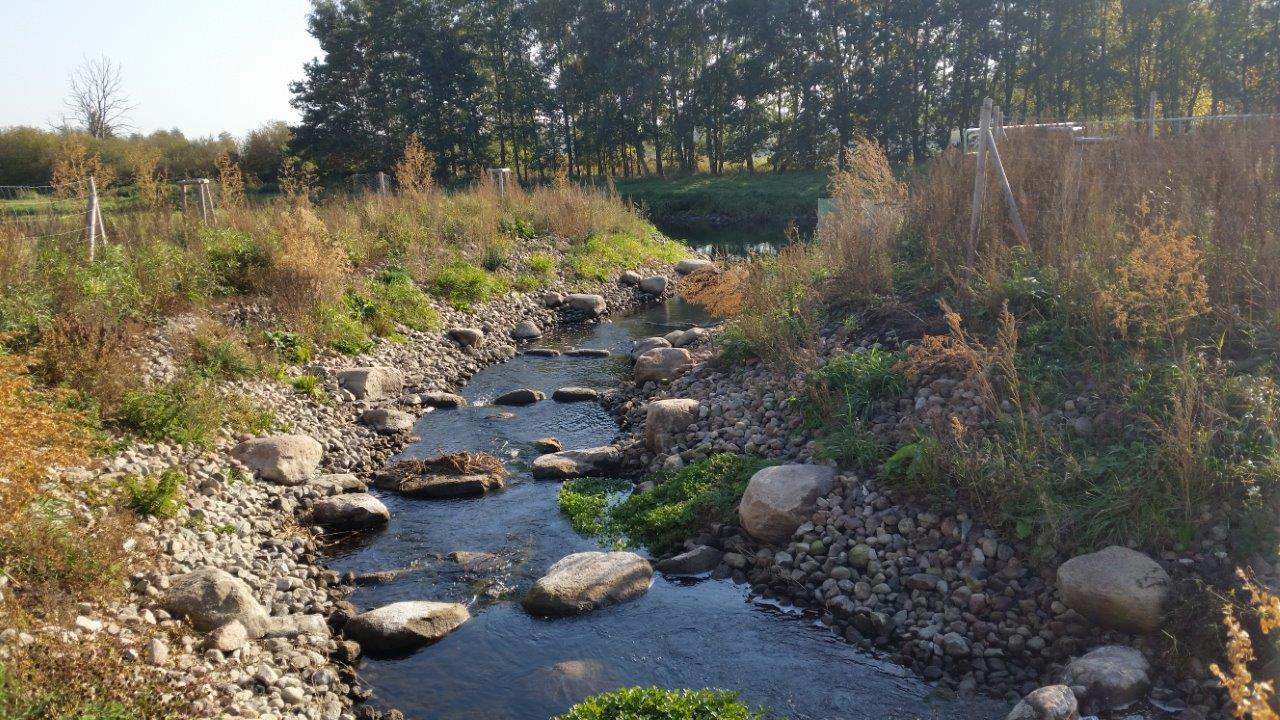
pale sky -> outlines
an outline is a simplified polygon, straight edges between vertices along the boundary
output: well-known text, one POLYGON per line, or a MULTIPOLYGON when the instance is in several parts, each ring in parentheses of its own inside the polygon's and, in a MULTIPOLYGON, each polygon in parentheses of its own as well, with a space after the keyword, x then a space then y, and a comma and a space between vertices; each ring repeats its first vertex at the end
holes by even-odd
POLYGON ((0 126, 26 125, 47 128, 60 122, 70 73, 86 57, 104 56, 121 66, 125 93, 136 107, 127 119, 140 132, 176 128, 192 138, 226 131, 238 136, 271 120, 297 121, 297 114, 289 104, 289 83, 302 77, 303 64, 320 54, 318 43, 307 32, 308 0, 0 0, 0 126))

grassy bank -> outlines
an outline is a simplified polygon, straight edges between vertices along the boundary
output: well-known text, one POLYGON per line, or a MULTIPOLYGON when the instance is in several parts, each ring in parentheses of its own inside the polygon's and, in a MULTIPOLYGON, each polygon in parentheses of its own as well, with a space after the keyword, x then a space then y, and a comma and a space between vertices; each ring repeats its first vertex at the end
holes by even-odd
MULTIPOLYGON (((317 203, 306 186, 269 203, 222 207, 208 226, 165 207, 105 213, 109 242, 91 262, 79 236, 43 238, 49 218, 2 225, 0 240, 0 509, 0 626, 30 636, 0 638, 0 716, 88 720, 186 716, 170 691, 153 687, 157 674, 107 641, 64 644, 47 626, 68 627, 85 603, 96 605, 124 598, 130 574, 147 570, 125 544, 140 517, 171 517, 181 505, 184 479, 178 470, 96 484, 87 496, 75 473, 59 473, 53 466, 76 467, 110 456, 133 439, 209 447, 228 429, 256 434, 283 426, 282 421, 230 389, 229 379, 286 377, 283 369, 324 353, 361 353, 382 342, 400 342, 405 332, 440 328, 439 307, 470 308, 513 290, 590 287, 626 269, 668 263, 685 256, 684 247, 666 240, 616 197, 567 185, 499 195, 487 186, 451 193, 402 181, 403 193, 389 197, 345 197, 317 203), (167 381, 146 382, 158 329, 164 329, 174 361, 167 381)), ((297 392, 316 393, 305 375, 292 383, 297 392)))
POLYGON ((765 173, 736 172, 719 175, 696 175, 666 179, 646 178, 616 181, 617 190, 624 198, 645 208, 651 218, 664 223, 700 223, 713 222, 732 223, 769 222, 781 225, 793 219, 801 223, 813 222, 818 198, 826 196, 828 180, 827 172, 765 173))

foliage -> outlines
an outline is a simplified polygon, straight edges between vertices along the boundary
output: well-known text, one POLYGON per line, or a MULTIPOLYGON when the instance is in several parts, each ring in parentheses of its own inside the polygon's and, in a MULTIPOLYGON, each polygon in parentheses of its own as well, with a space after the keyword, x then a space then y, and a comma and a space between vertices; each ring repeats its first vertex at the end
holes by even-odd
POLYGON ((125 478, 126 504, 129 509, 141 516, 148 517, 170 518, 176 515, 182 504, 181 490, 186 477, 175 468, 167 468, 158 475, 150 475, 144 478, 131 475, 125 478))
POLYGON ((612 500, 620 498, 622 494, 631 489, 631 483, 618 479, 582 478, 563 482, 558 493, 557 500, 560 511, 568 517, 574 530, 584 535, 595 536, 605 536, 609 529, 605 511, 612 500))
POLYGON ((555 720, 763 720, 764 714, 752 710, 739 700, 736 693, 719 690, 669 690, 657 688, 627 687, 589 697, 555 720))
POLYGON ((181 375, 172 381, 158 383, 131 391, 126 395, 121 413, 123 424, 143 438, 157 442, 169 442, 209 447, 219 431, 225 424, 242 431, 261 432, 275 424, 269 412, 256 407, 245 399, 219 390, 206 380, 196 375, 181 375))
POLYGON ((696 462, 677 472, 658 477, 659 482, 653 490, 632 496, 608 511, 609 521, 620 534, 647 547, 654 553, 666 553, 711 523, 730 521, 750 477, 770 463, 758 458, 728 454, 718 454, 704 460, 696 462))
POLYGON ((394 170, 397 183, 401 191, 413 196, 420 195, 430 190, 433 184, 434 163, 421 143, 417 134, 413 132, 405 144, 402 158, 396 165, 394 170))
POLYGON ((442 268, 435 274, 430 284, 432 293, 446 300, 455 308, 465 310, 488 301, 491 297, 503 290, 503 283, 500 279, 480 268, 472 265, 457 263, 442 268))
MULTIPOLYGON (((1275 720, 1280 717, 1274 709, 1272 701, 1275 692, 1274 681, 1255 678, 1249 666, 1256 660, 1252 639, 1231 604, 1224 603, 1223 614, 1228 636, 1227 659, 1229 663, 1226 671, 1215 662, 1209 668, 1226 689, 1233 706, 1233 716, 1239 720, 1275 720)), ((1242 571, 1240 575, 1250 596, 1249 610, 1256 619, 1262 635, 1270 635, 1280 624, 1280 598, 1261 586, 1242 571)))
POLYGON ((664 240, 618 233, 607 235, 591 235, 571 246, 567 254, 565 264, 577 278, 604 281, 622 270, 664 264, 670 264, 682 259, 686 252, 682 247, 664 240))

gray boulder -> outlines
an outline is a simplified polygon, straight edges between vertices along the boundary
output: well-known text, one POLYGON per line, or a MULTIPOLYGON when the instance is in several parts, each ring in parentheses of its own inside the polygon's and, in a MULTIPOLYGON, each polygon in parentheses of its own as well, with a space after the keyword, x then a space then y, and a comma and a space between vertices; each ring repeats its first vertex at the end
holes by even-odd
POLYGON ((712 266, 712 262, 706 259, 690 258, 678 262, 675 267, 676 272, 681 275, 686 275, 709 266, 712 266))
POLYGON ((691 345, 710 337, 710 331, 705 328, 695 327, 684 331, 672 342, 673 347, 682 348, 691 345))
POLYGON ((797 528, 808 519, 818 499, 830 492, 834 484, 835 470, 831 467, 816 465, 789 464, 764 468, 756 473, 749 481, 739 507, 739 516, 742 527, 753 537, 765 543, 781 544, 789 540, 797 528))
POLYGON ((604 314, 607 310, 606 300, 603 296, 592 294, 575 293, 567 296, 566 301, 570 309, 583 313, 590 317, 598 317, 604 314))
POLYGON ((633 270, 625 270, 619 276, 618 280, 619 284, 635 286, 641 282, 641 275, 633 270))
POLYGON ((669 280, 664 276, 654 276, 643 279, 639 283, 640 289, 645 293, 657 296, 661 296, 666 290, 669 284, 669 280))
POLYGON ((493 400, 493 404, 498 405, 520 406, 532 404, 545 399, 545 394, 539 390, 529 389, 526 388, 510 391, 499 396, 493 400))
POLYGON ((541 455, 532 462, 532 476, 539 479, 564 479, 594 476, 608 476, 617 473, 622 464, 622 455, 619 449, 613 445, 594 448, 565 451, 541 455))
POLYGON ((434 408, 451 409, 466 406, 468 402, 461 396, 453 393, 441 392, 432 392, 419 395, 421 403, 434 408))
POLYGON ((505 487, 505 474, 501 472, 491 472, 461 473, 427 470, 417 472, 411 461, 403 466, 390 468, 374 475, 374 486, 408 497, 436 499, 477 496, 505 487))
POLYGON ((664 399, 650 402, 646 411, 645 429, 646 447, 655 454, 665 453, 675 445, 675 436, 697 420, 701 403, 692 399, 664 399))
POLYGON ((176 617, 186 618, 197 631, 210 632, 233 621, 238 621, 244 628, 248 637, 259 638, 265 633, 268 615, 246 583, 218 568, 206 567, 179 576, 173 579, 163 602, 164 609, 176 617))
POLYGON ((532 445, 542 454, 559 452, 563 450, 563 444, 555 437, 548 436, 546 437, 538 438, 532 441, 532 445))
POLYGON ((456 327, 448 330, 448 335, 462 346, 467 347, 472 347, 480 345, 483 342, 484 334, 482 330, 476 328, 464 327, 456 327))
POLYGON ((647 593, 652 581, 652 568, 648 562, 638 555, 628 552, 584 552, 570 555, 556 562, 531 588, 522 602, 525 609, 532 614, 555 616, 582 614, 601 607, 627 602, 647 593))
POLYGON ((583 357, 602 358, 611 356, 612 352, 606 349, 590 348, 575 348, 564 352, 564 356, 575 357, 583 357))
POLYGON ((1145 554, 1119 546, 1110 546, 1097 552, 1075 557, 1060 565, 1057 572, 1058 585, 1066 605, 1094 623, 1104 628, 1137 634, 1152 633, 1160 627, 1162 613, 1169 589, 1170 577, 1161 566, 1145 554))
POLYGON ((425 601, 403 601, 384 606, 358 615, 350 619, 344 627, 343 632, 346 637, 357 642, 366 651, 387 653, 409 649, 439 640, 468 620, 470 616, 468 609, 463 604, 425 601))
POLYGON ((273 616, 268 618, 265 635, 268 638, 295 638, 306 635, 317 637, 328 637, 332 634, 325 617, 319 614, 295 614, 284 616, 273 616))
POLYGON ((633 361, 650 350, 654 349, 671 347, 671 343, 662 337, 649 337, 635 341, 630 352, 631 357, 633 361))
POLYGON ((390 520, 390 512, 383 503, 373 496, 366 493, 346 493, 317 500, 311 507, 311 518, 314 523, 328 528, 341 530, 370 528, 382 525, 390 520))
POLYGON ((562 305, 565 301, 565 295, 559 292, 551 291, 544 294, 542 298, 544 306, 548 308, 553 308, 562 305))
POLYGON ((718 549, 705 545, 701 545, 692 549, 656 563, 655 567, 658 571, 668 575, 683 576, 699 575, 711 571, 720 564, 723 558, 723 553, 718 549))
POLYGON ((533 321, 525 320, 517 324, 511 331, 511 335, 515 340, 522 341, 526 341, 536 339, 542 336, 542 330, 533 321))
POLYGON ((599 395, 598 391, 590 388, 571 386, 556 389, 552 395, 552 399, 558 402, 570 402, 593 401, 597 399, 599 395))
POLYGON ((687 350, 676 348, 654 348, 638 356, 634 370, 634 380, 639 385, 650 381, 661 382, 670 381, 689 368, 693 366, 693 358, 687 350))
POLYGON ((339 386, 348 391, 357 399, 374 400, 397 396, 402 392, 404 384, 403 374, 396 368, 382 366, 348 368, 340 371, 337 374, 339 386))
POLYGON ((1142 699, 1151 688, 1149 664, 1140 651, 1126 646, 1112 645, 1097 648, 1079 658, 1073 660, 1062 670, 1060 684, 1074 688, 1082 688, 1083 692, 1076 693, 1086 713, 1093 714, 1122 709, 1142 699))
POLYGON ((1077 699, 1069 687, 1065 685, 1053 685, 1040 688, 1031 692, 1020 701, 1006 718, 1006 720, 1079 720, 1080 716, 1078 712, 1077 699))
POLYGON ((323 448, 318 441, 308 436, 300 435, 279 435, 252 439, 239 444, 231 450, 231 455, 263 479, 282 485, 295 485, 302 484, 317 471, 324 454, 323 448))
POLYGON ((322 474, 309 481, 308 485, 321 491, 321 495, 337 495, 347 493, 354 493, 365 492, 367 488, 366 484, 356 475, 347 473, 339 474, 322 474))
POLYGON ((372 408, 364 411, 360 417, 360 422, 382 435, 391 435, 412 430, 415 420, 414 416, 406 412, 391 408, 372 408))

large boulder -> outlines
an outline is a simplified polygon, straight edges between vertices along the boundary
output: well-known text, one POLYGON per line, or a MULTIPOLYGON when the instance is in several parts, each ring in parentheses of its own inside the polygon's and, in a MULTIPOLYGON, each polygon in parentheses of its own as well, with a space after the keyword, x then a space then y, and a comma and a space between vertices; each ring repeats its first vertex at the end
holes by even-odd
POLYGON ((173 579, 163 602, 164 609, 174 616, 186 618, 197 631, 209 632, 233 621, 238 621, 244 628, 248 637, 257 638, 263 635, 267 627, 268 615, 247 584, 226 572, 217 568, 207 567, 188 572, 173 579))
POLYGON ((681 348, 689 346, 706 339, 710 337, 710 331, 705 328, 699 327, 694 327, 680 333, 672 342, 673 347, 681 348))
POLYGON ((415 420, 414 416, 406 412, 392 408, 372 408, 364 411, 360 417, 360 422, 382 435, 392 435, 412 430, 415 420))
POLYGON ((752 476, 743 495, 739 509, 739 516, 742 527, 753 537, 763 542, 777 544, 785 543, 812 512, 817 499, 829 493, 834 485, 835 469, 819 465, 788 464, 764 468, 752 476))
POLYGON ((537 324, 530 320, 524 320, 517 324, 511 331, 512 338, 518 341, 526 341, 536 339, 542 336, 542 331, 537 324))
POLYGON ((715 548, 705 545, 701 545, 692 549, 661 561, 656 564, 656 569, 664 574, 679 576, 689 576, 702 574, 713 570, 723 561, 723 552, 715 548))
POLYGON ((619 276, 618 281, 620 284, 633 286, 638 284, 641 280, 641 275, 633 270, 624 270, 619 276))
POLYGON ((539 479, 564 479, 597 476, 609 476, 617 473, 622 463, 622 452, 614 445, 594 448, 564 451, 541 455, 532 462, 532 476, 539 479))
POLYGON ((369 400, 377 400, 400 395, 404 385, 403 374, 397 369, 390 367, 374 366, 350 368, 339 371, 337 376, 340 387, 350 392, 356 399, 369 400))
POLYGON ((607 307, 605 298, 601 295, 591 294, 575 293, 567 296, 566 301, 570 309, 583 313, 590 317, 598 317, 606 313, 607 307))
POLYGON ((1070 688, 1065 685, 1053 685, 1036 689, 1024 697, 1014 708, 1005 720, 1079 720, 1077 700, 1070 688))
POLYGON ((532 614, 557 616, 582 614, 601 607, 630 601, 648 592, 652 579, 652 568, 647 560, 631 552, 584 552, 570 555, 554 563, 544 576, 537 581, 526 595, 522 604, 532 614))
POLYGON ((664 276, 652 276, 639 281, 639 288, 645 293, 657 296, 661 296, 666 290, 669 284, 668 278, 664 276))
POLYGON ((569 386, 556 389, 552 395, 552 399, 556 401, 565 403, 570 402, 593 401, 598 400, 599 394, 597 390, 590 388, 574 386, 569 386))
POLYGON ((370 528, 385 524, 390 520, 390 512, 383 503, 373 496, 366 493, 346 493, 320 499, 313 504, 311 510, 311 518, 313 523, 329 528, 342 530, 370 528))
POLYGON ((545 399, 545 394, 538 390, 525 388, 510 391, 499 396, 493 400, 493 404, 498 405, 521 406, 535 403, 545 399))
POLYGON ((472 347, 480 345, 484 339, 484 335, 483 331, 477 328, 465 327, 456 327, 448 330, 448 335, 454 340, 464 347, 472 347))
POLYGON ((655 336, 643 338, 634 342, 630 353, 631 359, 634 361, 642 355, 652 349, 665 348, 671 347, 671 343, 664 338, 655 336))
POLYGON ((410 497, 439 499, 483 495, 489 491, 504 488, 506 470, 495 457, 484 463, 462 463, 451 461, 450 455, 431 460, 411 460, 398 463, 374 475, 373 482, 376 487, 410 497))
POLYGON ((1060 565, 1057 572, 1058 585, 1066 605, 1099 626, 1128 633, 1143 634, 1154 632, 1160 626, 1162 613, 1169 589, 1170 577, 1161 566, 1145 554, 1119 546, 1110 546, 1097 552, 1075 557, 1060 565))
POLYGON ((1112 645, 1097 648, 1081 657, 1071 661, 1063 670, 1059 679, 1061 684, 1070 687, 1083 689, 1078 698, 1082 703, 1084 712, 1095 714, 1124 708, 1142 699, 1151 688, 1149 664, 1140 651, 1126 646, 1112 645))
POLYGON ((661 382, 670 381, 689 368, 694 364, 692 356, 687 350, 679 348, 663 348, 659 347, 645 352, 637 357, 634 372, 634 380, 639 385, 649 381, 661 382))
POLYGON ((279 435, 251 439, 236 445, 231 452, 232 456, 262 478, 283 485, 301 485, 316 472, 324 455, 324 450, 320 443, 311 437, 303 435, 279 435))
POLYGON ((462 396, 452 393, 438 391, 420 394, 419 399, 424 405, 435 408, 450 409, 466 406, 467 402, 462 396))
POLYGON ((707 267, 712 265, 711 261, 705 259, 689 258, 678 262, 675 267, 676 272, 681 275, 686 275, 707 267))
POLYGON ((404 601, 394 603, 357 615, 349 620, 343 628, 344 635, 360 644, 365 651, 385 653, 406 650, 439 640, 468 620, 471 616, 466 606, 461 604, 424 601, 404 601))
POLYGON ((675 443, 675 435, 682 432, 698 419, 700 404, 696 399, 664 399, 650 402, 646 411, 645 429, 646 447, 655 454, 666 453, 675 443))

